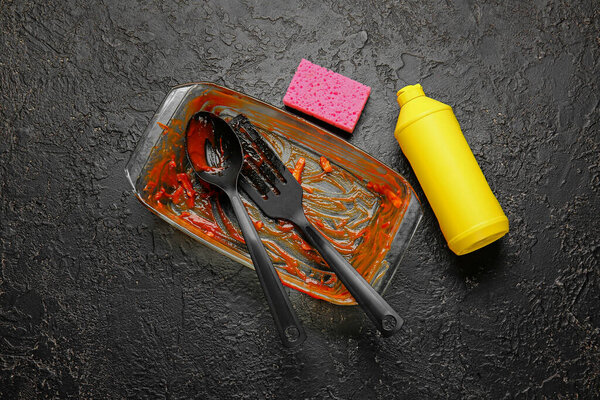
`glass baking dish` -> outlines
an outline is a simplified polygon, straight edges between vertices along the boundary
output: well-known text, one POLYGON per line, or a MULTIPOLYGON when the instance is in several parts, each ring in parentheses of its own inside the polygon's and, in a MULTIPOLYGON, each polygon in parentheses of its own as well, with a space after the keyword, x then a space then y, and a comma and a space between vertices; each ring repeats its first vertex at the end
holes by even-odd
MULTIPOLYGON (((194 178, 186 159, 183 145, 185 129, 190 118, 197 111, 210 111, 229 121, 239 114, 245 114, 291 170, 299 157, 307 159, 301 181, 304 191, 303 205, 308 218, 332 243, 376 290, 383 293, 396 271, 422 216, 420 204, 412 188, 402 176, 364 152, 325 130, 283 110, 241 93, 210 83, 202 82, 175 87, 169 93, 150 122, 126 166, 126 173, 136 196, 144 205, 166 222, 207 246, 251 268, 252 264, 235 220, 223 194, 194 178), (325 174, 319 162, 322 155, 332 164, 333 171, 325 174)), ((356 305, 352 297, 316 252, 305 243, 292 225, 284 221, 275 221, 263 215, 249 199, 245 198, 245 204, 284 284, 315 297, 340 305, 356 305)))

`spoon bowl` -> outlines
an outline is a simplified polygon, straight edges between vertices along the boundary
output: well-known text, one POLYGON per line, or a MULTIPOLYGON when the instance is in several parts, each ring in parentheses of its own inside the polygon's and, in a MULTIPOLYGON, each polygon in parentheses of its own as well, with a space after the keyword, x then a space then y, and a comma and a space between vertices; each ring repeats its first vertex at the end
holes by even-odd
POLYGON ((243 151, 239 139, 224 120, 208 112, 197 112, 190 120, 186 129, 185 144, 187 157, 195 172, 201 179, 224 190, 235 187, 243 162, 243 151))

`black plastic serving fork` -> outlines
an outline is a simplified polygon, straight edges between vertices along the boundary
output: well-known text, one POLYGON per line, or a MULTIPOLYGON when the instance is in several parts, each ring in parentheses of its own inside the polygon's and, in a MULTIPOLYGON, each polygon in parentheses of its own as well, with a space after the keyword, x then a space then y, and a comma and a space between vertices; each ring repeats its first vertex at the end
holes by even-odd
POLYGON ((290 221, 301 230, 306 239, 320 254, 364 311, 375 324, 384 337, 390 336, 399 330, 403 323, 402 319, 393 309, 306 218, 302 205, 303 191, 301 186, 278 156, 246 117, 238 114, 230 123, 242 143, 247 156, 254 161, 247 160, 240 176, 239 185, 261 210, 268 216, 275 219, 284 219, 290 221))

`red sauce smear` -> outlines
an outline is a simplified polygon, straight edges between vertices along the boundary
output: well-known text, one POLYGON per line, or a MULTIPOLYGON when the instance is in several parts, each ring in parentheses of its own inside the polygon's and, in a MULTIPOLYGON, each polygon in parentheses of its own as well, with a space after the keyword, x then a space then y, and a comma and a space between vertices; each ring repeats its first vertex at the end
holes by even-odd
POLYGON ((393 205, 394 207, 399 208, 401 207, 403 203, 402 199, 397 196, 387 185, 381 185, 371 182, 367 183, 367 187, 378 193, 385 195, 393 205))
POLYGON ((190 160, 196 171, 201 172, 199 171, 217 172, 223 169, 224 154, 221 140, 219 144, 218 151, 213 152, 218 156, 218 161, 216 166, 209 166, 207 163, 207 156, 206 151, 207 141, 213 148, 215 145, 214 130, 211 122, 202 116, 194 117, 190 120, 187 130, 187 147, 190 160))

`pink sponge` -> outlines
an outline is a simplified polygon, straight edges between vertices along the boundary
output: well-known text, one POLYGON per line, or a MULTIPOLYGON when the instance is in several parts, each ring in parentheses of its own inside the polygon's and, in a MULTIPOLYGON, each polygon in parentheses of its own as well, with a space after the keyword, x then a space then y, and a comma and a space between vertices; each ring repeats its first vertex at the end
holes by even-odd
POLYGON ((350 133, 353 131, 369 96, 371 88, 353 80, 312 63, 302 58, 283 100, 285 105, 317 118, 350 133))

